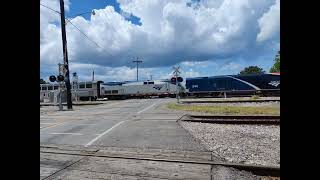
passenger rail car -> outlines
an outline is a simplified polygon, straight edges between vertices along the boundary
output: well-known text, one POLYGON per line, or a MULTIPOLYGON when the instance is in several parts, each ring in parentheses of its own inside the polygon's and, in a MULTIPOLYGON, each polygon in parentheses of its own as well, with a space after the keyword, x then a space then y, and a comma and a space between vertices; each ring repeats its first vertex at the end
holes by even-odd
POLYGON ((141 97, 139 98, 156 96, 161 97, 175 97, 176 87, 177 86, 169 82, 162 80, 158 80, 156 81, 132 82, 118 82, 120 83, 114 82, 106 83, 101 85, 101 96, 110 99, 125 99, 135 97, 141 97))
POLYGON ((249 95, 258 94, 266 96, 280 96, 280 74, 271 73, 269 74, 243 75, 231 75, 219 76, 207 77, 187 78, 186 82, 187 96, 197 96, 199 97, 204 96, 218 96, 223 94, 245 96, 249 95))
MULTIPOLYGON (((88 82, 81 82, 77 83, 77 85, 72 83, 71 86, 71 91, 73 98, 77 97, 78 99, 83 100, 95 100, 98 98, 100 98, 100 87, 101 83, 104 83, 101 81, 94 82, 90 81, 88 82)), ((59 89, 59 84, 55 83, 53 84, 40 84, 40 101, 43 101, 43 99, 48 99, 49 97, 49 93, 51 92, 58 91, 59 89)), ((64 83, 62 86, 63 89, 66 89, 64 83)))

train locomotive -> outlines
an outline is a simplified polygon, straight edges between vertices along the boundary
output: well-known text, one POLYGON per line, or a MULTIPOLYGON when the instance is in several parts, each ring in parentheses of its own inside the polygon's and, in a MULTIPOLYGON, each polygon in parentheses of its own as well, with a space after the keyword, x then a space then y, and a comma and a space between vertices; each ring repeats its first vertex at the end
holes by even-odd
POLYGON ((214 96, 212 97, 220 96, 223 94, 227 94, 231 96, 243 96, 252 95, 256 94, 264 96, 280 96, 280 73, 271 73, 267 74, 261 74, 239 75, 231 75, 217 76, 207 77, 187 78, 186 81, 187 96, 195 96, 199 97, 208 96, 214 96))
POLYGON ((101 85, 100 95, 109 99, 116 99, 139 98, 143 98, 156 96, 159 97, 175 97, 176 89, 177 91, 177 86, 171 83, 170 81, 166 80, 157 80, 155 81, 131 82, 115 82, 105 83, 101 85))

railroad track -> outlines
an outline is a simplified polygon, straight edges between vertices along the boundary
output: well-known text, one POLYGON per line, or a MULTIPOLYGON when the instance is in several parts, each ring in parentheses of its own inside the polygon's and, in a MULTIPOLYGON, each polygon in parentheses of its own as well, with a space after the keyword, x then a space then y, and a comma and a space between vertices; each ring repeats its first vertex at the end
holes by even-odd
POLYGON ((211 116, 193 115, 183 115, 178 121, 196 122, 207 123, 226 124, 255 124, 274 125, 280 125, 280 116, 211 116))
POLYGON ((143 157, 139 156, 139 157, 117 154, 96 154, 97 152, 93 153, 85 152, 65 152, 49 151, 43 150, 39 152, 42 153, 50 154, 63 155, 72 155, 86 157, 94 157, 107 158, 128 159, 135 160, 152 161, 179 163, 198 164, 216 166, 222 166, 234 168, 239 170, 243 170, 248 171, 256 175, 263 176, 280 177, 280 167, 272 166, 250 165, 246 164, 230 163, 220 162, 216 162, 208 160, 195 160, 187 159, 189 160, 173 159, 160 158, 152 157, 143 157))

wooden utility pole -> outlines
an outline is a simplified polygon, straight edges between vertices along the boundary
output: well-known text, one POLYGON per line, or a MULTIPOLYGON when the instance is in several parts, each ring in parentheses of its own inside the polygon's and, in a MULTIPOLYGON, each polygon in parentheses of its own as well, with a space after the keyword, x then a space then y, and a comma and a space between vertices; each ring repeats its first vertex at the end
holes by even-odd
POLYGON ((64 1, 62 0, 60 0, 60 5, 61 23, 62 40, 63 50, 64 65, 65 71, 65 81, 67 92, 67 105, 68 109, 72 109, 72 100, 71 87, 69 75, 69 66, 68 61, 67 44, 66 36, 65 23, 66 25, 65 20, 64 5, 64 1))

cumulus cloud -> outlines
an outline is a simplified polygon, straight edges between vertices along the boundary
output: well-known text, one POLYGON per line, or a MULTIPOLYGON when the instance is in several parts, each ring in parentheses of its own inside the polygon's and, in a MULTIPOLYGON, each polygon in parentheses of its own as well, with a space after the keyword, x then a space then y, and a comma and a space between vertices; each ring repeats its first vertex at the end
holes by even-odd
POLYGON ((183 73, 184 77, 199 77, 200 75, 200 73, 196 71, 195 72, 192 68, 190 69, 187 71, 186 71, 183 73))
POLYGON ((242 68, 240 64, 233 62, 228 62, 230 63, 226 63, 223 67, 222 65, 221 70, 226 71, 226 70, 230 71, 239 70, 242 68))
MULTIPOLYGON (((264 53, 271 42, 263 41, 276 34, 277 28, 275 18, 279 1, 265 0, 216 0, 201 0, 197 2, 190 0, 150 0, 146 1, 136 0, 118 0, 121 11, 117 13, 111 5, 94 11, 97 13, 88 20, 81 17, 76 17, 71 21, 92 39, 98 46, 86 38, 70 24, 66 24, 70 65, 75 64, 93 64, 100 67, 99 75, 107 77, 113 77, 126 80, 130 80, 129 76, 135 78, 135 70, 132 61, 134 57, 142 57, 144 68, 150 70, 142 73, 152 74, 152 68, 161 68, 184 62, 186 66, 191 65, 206 65, 195 63, 202 62, 217 61, 227 58, 247 56, 254 57, 264 53), (140 18, 141 25, 134 24, 126 19, 130 14, 140 18)), ((42 67, 62 61, 62 49, 59 16, 46 8, 41 7, 40 36, 40 57, 42 67)), ((43 0, 42 3, 54 9, 59 9, 58 1, 52 0, 43 0)), ((70 2, 66 0, 66 9, 70 7, 70 2)), ((166 77, 167 73, 159 74, 159 77, 166 77)), ((74 66, 74 70, 80 70, 80 67, 74 66)), ((195 72, 190 71, 189 75, 196 75, 195 72)))
POLYGON ((257 41, 260 42, 264 41, 279 35, 280 27, 280 0, 276 0, 276 3, 272 6, 270 7, 269 11, 262 16, 259 20, 258 22, 259 22, 260 31, 258 35, 257 36, 257 41))

